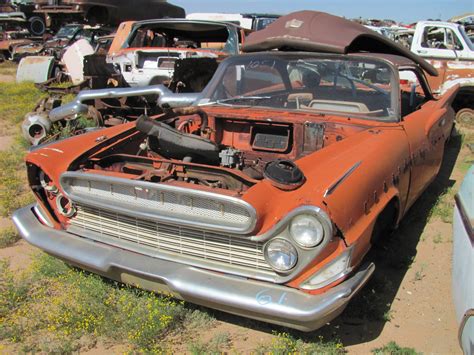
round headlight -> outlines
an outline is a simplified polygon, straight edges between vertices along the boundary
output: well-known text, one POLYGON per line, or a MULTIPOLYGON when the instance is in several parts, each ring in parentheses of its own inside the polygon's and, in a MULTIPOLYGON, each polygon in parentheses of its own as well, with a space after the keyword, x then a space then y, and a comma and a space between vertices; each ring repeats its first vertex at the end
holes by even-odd
POLYGON ((289 229, 292 237, 298 245, 309 248, 314 247, 320 244, 324 237, 324 230, 322 225, 318 219, 310 215, 299 215, 292 219, 289 229))
POLYGON ((271 267, 278 271, 288 271, 292 269, 297 263, 298 255, 296 250, 294 246, 289 242, 285 240, 281 239, 274 239, 266 244, 265 250, 265 254, 267 261, 271 267))

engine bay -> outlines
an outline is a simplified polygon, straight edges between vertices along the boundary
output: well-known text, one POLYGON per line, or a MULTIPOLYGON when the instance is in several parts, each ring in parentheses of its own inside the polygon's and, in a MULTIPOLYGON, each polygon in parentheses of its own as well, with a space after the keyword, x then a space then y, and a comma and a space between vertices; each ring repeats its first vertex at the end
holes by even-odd
POLYGON ((282 189, 291 190, 303 184, 305 179, 295 162, 300 158, 341 140, 352 134, 368 128, 357 125, 332 122, 327 120, 313 121, 300 117, 291 120, 272 117, 260 118, 240 117, 209 112, 199 107, 190 107, 171 110, 155 119, 142 115, 136 122, 135 128, 123 137, 109 144, 107 148, 100 150, 81 163, 78 168, 84 171, 139 180, 187 186, 192 183, 195 187, 206 189, 218 189, 227 194, 241 194, 256 183, 267 178, 276 186, 282 189))

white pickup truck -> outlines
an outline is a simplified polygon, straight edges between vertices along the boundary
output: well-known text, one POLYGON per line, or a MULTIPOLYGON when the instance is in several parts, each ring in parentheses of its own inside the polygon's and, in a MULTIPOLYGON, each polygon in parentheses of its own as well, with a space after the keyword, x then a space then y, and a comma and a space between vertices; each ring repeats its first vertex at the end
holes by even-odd
POLYGON ((439 77, 428 77, 432 89, 435 94, 441 94, 458 83, 461 87, 453 103, 453 107, 456 112, 456 120, 474 122, 474 45, 469 38, 464 30, 463 26, 455 23, 436 21, 421 21, 417 23, 410 50, 428 61, 439 71, 439 77))
POLYGON ((441 94, 453 86, 458 84, 462 87, 452 105, 456 113, 456 121, 474 121, 474 45, 469 38, 465 31, 463 26, 455 23, 435 21, 421 21, 417 23, 411 46, 411 50, 431 63, 439 72, 439 77, 429 77, 430 84, 434 93, 441 94))

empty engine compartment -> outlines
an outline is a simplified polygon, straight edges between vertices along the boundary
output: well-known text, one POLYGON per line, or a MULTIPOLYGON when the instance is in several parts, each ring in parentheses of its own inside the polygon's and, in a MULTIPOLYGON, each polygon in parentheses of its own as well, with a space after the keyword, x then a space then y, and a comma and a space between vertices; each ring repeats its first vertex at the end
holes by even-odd
POLYGON ((199 108, 184 108, 163 115, 154 120, 143 116, 138 119, 136 128, 108 148, 93 155, 78 167, 84 171, 153 182, 183 185, 192 184, 197 187, 221 190, 231 194, 240 194, 264 178, 265 167, 268 163, 280 160, 296 161, 300 158, 344 139, 348 136, 368 128, 367 126, 341 123, 322 119, 309 121, 302 116, 291 120, 272 117, 253 119, 246 117, 230 117, 199 108))

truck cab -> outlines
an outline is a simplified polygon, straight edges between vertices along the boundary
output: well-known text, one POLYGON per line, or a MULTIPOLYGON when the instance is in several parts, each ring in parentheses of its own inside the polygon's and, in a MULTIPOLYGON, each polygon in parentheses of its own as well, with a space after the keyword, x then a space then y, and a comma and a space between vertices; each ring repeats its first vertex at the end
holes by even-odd
POLYGON ((411 47, 412 51, 421 56, 427 58, 451 59, 470 60, 474 60, 474 45, 470 40, 462 25, 455 23, 435 21, 422 21, 417 24, 411 47))
POLYGON ((452 106, 456 113, 456 121, 470 123, 474 122, 474 46, 466 32, 463 25, 456 23, 436 21, 421 21, 417 23, 411 46, 411 51, 422 57, 429 62, 437 69, 439 76, 435 77, 433 76, 427 77, 433 93, 438 94, 442 94, 458 84, 461 88, 452 104, 452 106))

